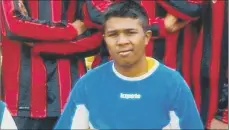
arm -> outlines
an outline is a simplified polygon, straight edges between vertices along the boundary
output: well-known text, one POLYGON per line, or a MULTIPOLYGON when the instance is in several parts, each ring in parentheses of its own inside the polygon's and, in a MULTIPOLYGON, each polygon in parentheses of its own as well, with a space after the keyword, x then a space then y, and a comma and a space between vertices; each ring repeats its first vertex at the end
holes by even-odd
POLYGON ((202 13, 203 5, 204 1, 202 0, 184 0, 180 1, 174 0, 157 0, 156 2, 161 6, 169 13, 178 18, 184 20, 189 20, 187 21, 194 20, 195 20, 199 18, 202 13))
POLYGON ((195 104, 195 102, 189 87, 187 85, 184 80, 180 75, 181 74, 177 74, 176 79, 176 84, 174 88, 175 89, 174 91, 176 92, 171 93, 171 97, 168 97, 171 99, 171 103, 170 110, 175 112, 179 119, 180 128, 183 129, 203 129, 203 125, 199 114, 195 104))
MULTIPOLYGON (((83 11, 84 23, 85 23, 87 27, 92 28, 102 29, 103 19, 103 14, 106 9, 114 2, 110 0, 104 1, 92 0, 90 1, 86 1, 84 5, 83 6, 83 11)), ((149 28, 152 32, 153 38, 155 38, 162 37, 166 35, 164 26, 164 22, 163 19, 158 18, 149 21, 149 28)))
POLYGON ((160 18, 157 18, 149 21, 149 26, 150 24, 149 28, 152 32, 152 38, 158 38, 165 37, 166 36, 166 32, 165 27, 164 20, 160 18))
POLYGON ((83 12, 84 22, 88 28, 93 28, 102 29, 103 19, 103 14, 106 9, 113 3, 111 0, 102 1, 94 0, 89 0, 91 1, 86 1, 84 5, 83 6, 83 12))
POLYGON ((99 48, 102 42, 102 34, 100 31, 89 36, 85 36, 82 38, 69 42, 63 42, 52 44, 54 43, 46 43, 38 44, 34 45, 33 50, 34 53, 36 54, 43 53, 59 55, 73 55, 77 54, 81 56, 87 56, 95 54, 98 52, 99 52, 99 48))
POLYGON ((54 41, 63 40, 71 40, 75 37, 77 36, 77 30, 70 24, 65 24, 60 22, 56 23, 52 23, 49 21, 45 21, 33 19, 32 18, 22 14, 21 10, 19 9, 17 1, 11 0, 2 0, 0 3, 0 8, 2 13, 1 16, 2 23, 2 27, 5 27, 4 31, 3 29, 3 34, 11 39, 17 40, 28 41, 37 41, 50 40, 54 41))
POLYGON ((89 127, 89 117, 87 107, 86 109, 85 98, 84 85, 82 79, 80 79, 76 84, 73 89, 71 93, 67 103, 63 112, 56 125, 54 129, 63 129, 67 130, 74 129, 88 129, 89 127))
POLYGON ((195 20, 197 20, 202 14, 203 9, 205 4, 204 4, 203 0, 185 0, 181 1, 171 0, 166 1, 164 0, 158 0, 157 3, 159 3, 167 12, 167 14, 165 18, 164 17, 166 31, 172 33, 177 31, 184 27, 192 21, 195 20))
MULTIPOLYGON (((47 53, 51 54, 70 55, 85 52, 89 50, 94 50, 99 48, 102 42, 102 35, 101 33, 97 33, 90 36, 76 41, 60 43, 52 44, 51 42, 49 43, 38 44, 34 46, 33 51, 35 53, 47 53)), ((110 1, 99 1, 93 0, 91 1, 86 1, 86 2, 83 6, 83 17, 85 25, 89 28, 103 29, 102 28, 102 17, 103 13, 108 6, 113 3, 110 1)), ((92 55, 88 53, 87 53, 87 55, 92 55)))

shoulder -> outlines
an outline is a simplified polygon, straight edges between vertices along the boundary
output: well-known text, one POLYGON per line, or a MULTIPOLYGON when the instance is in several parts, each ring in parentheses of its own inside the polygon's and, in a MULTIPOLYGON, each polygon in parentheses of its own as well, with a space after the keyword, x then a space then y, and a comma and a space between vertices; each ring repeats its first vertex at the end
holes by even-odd
MULTIPOLYGON (((167 81, 174 80, 172 79, 176 78, 180 76, 179 73, 180 72, 178 72, 174 69, 167 66, 161 63, 157 60, 156 59, 147 57, 147 59, 148 61, 153 61, 155 64, 153 70, 154 74, 156 74, 157 79, 165 79, 167 81)), ((149 63, 151 62, 147 62, 149 63)))
POLYGON ((99 78, 97 77, 100 76, 107 72, 108 71, 112 69, 112 67, 113 61, 108 61, 110 62, 104 63, 104 64, 99 66, 95 68, 90 70, 83 76, 82 77, 81 79, 84 80, 90 80, 95 78, 99 78))
POLYGON ((109 61, 111 62, 106 63, 91 70, 90 70, 78 80, 74 86, 74 88, 77 87, 77 89, 80 88, 87 86, 87 87, 91 86, 95 86, 95 84, 99 82, 101 79, 101 77, 103 77, 107 75, 107 73, 111 71, 112 69, 112 67, 113 61, 109 61))
POLYGON ((188 86, 186 82, 179 72, 174 69, 173 69, 162 64, 160 64, 159 69, 158 67, 159 71, 159 72, 161 76, 162 78, 167 81, 164 83, 168 84, 165 86, 168 86, 169 89, 175 90, 185 86, 187 89, 188 87, 186 86, 188 86))
POLYGON ((174 69, 169 67, 165 65, 160 63, 158 68, 160 75, 162 75, 165 79, 166 77, 168 81, 169 79, 172 80, 177 79, 175 78, 180 78, 181 76, 179 72, 174 69))

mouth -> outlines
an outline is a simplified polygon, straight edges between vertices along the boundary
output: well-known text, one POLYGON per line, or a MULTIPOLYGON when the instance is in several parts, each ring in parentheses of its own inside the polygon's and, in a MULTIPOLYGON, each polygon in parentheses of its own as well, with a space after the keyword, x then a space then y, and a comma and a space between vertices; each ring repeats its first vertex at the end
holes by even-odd
POLYGON ((119 55, 123 57, 125 57, 129 55, 133 52, 133 49, 129 49, 127 50, 123 50, 118 52, 119 55))

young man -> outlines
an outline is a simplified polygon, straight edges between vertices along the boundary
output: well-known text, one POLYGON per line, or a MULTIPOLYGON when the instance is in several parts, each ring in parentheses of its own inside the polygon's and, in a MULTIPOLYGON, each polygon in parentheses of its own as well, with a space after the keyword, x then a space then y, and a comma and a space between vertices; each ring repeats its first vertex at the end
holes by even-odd
POLYGON ((16 125, 10 113, 7 108, 5 103, 1 101, 0 102, 0 129, 15 129, 13 130, 17 129, 16 125))
MULTIPOLYGON (((171 0, 164 1, 158 0, 153 0, 149 1, 145 0, 131 0, 137 3, 144 7, 149 18, 149 23, 151 26, 150 28, 153 34, 153 38, 146 47, 146 55, 154 58, 162 62, 166 65, 170 67, 178 70, 182 75, 188 84, 190 85, 191 80, 190 71, 192 47, 195 39, 195 32, 190 23, 199 18, 202 7, 202 1, 185 0, 181 1, 171 0), (157 19, 157 21, 154 20, 157 19)), ((85 8, 88 10, 85 14, 89 17, 85 23, 95 23, 89 25, 101 24, 102 19, 102 15, 105 9, 110 7, 108 6, 115 2, 120 2, 120 0, 104 0, 100 1, 96 0, 91 0, 86 2, 87 7, 85 8)), ((110 60, 109 54, 104 43, 101 49, 100 54, 96 55, 92 65, 93 68, 110 60)), ((92 27, 98 27, 97 25, 92 27)))
MULTIPOLYGON (((103 18, 104 12, 111 4, 116 2, 120 2, 120 0, 104 0, 100 1, 96 0, 89 0, 91 1, 86 1, 86 3, 84 7, 83 5, 84 17, 84 22, 87 26, 95 28, 101 28, 101 26, 103 22, 103 18)), ((164 21, 163 19, 158 17, 154 17, 154 13, 155 1, 134 0, 133 0, 132 1, 137 3, 143 7, 145 8, 146 12, 149 17, 149 27, 152 32, 152 35, 153 39, 157 39, 161 37, 164 37, 166 32, 165 33, 164 21)), ((95 56, 95 59, 92 64, 92 68, 97 67, 97 66, 107 62, 111 59, 107 50, 105 43, 103 42, 101 49, 99 54, 95 56)), ((152 56, 152 39, 147 46, 146 48, 146 52, 147 56, 152 56)))
POLYGON ((18 129, 52 129, 63 109, 73 85, 86 71, 83 55, 89 55, 98 49, 102 38, 102 33, 93 33, 90 35, 83 35, 86 28, 83 22, 80 21, 82 1, 62 1, 26 0, 16 0, 12 1, 4 0, 0 0, 0 20, 2 39, 2 53, 3 57, 2 66, 2 77, 3 99, 12 115, 17 125, 18 129))
POLYGON ((138 4, 134 2, 123 1, 110 6, 104 17, 104 39, 108 48, 109 53, 114 60, 107 63, 90 71, 78 81, 73 90, 64 111, 55 128, 58 129, 88 129, 86 128, 100 129, 161 129, 166 127, 170 121, 170 112, 174 111, 179 119, 179 124, 181 129, 203 129, 202 123, 194 102, 191 91, 179 73, 174 70, 168 68, 161 64, 157 60, 145 57, 145 47, 151 38, 152 32, 147 29, 148 24, 145 10, 138 4))

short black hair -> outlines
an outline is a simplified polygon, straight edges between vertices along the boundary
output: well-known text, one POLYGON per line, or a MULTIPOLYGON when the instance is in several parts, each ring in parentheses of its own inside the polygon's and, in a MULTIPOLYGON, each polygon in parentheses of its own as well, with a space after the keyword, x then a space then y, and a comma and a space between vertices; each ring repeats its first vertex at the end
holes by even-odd
POLYGON ((129 0, 124 0, 126 1, 116 2, 114 3, 108 7, 104 14, 104 19, 103 24, 112 17, 128 18, 139 19, 141 21, 143 28, 147 27, 148 25, 148 17, 145 10, 140 4, 141 3, 136 3, 139 1, 129 0))

